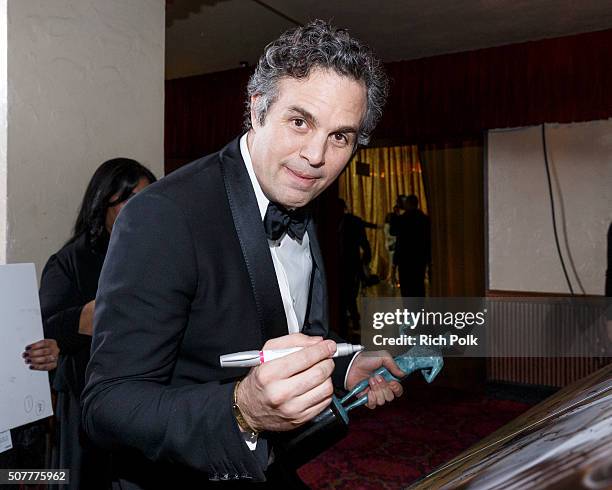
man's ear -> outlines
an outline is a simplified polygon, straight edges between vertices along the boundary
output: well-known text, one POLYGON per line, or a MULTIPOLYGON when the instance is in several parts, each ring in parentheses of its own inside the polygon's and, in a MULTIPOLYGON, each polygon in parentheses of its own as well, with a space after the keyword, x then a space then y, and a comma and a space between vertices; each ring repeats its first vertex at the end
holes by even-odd
POLYGON ((260 126, 257 116, 256 109, 255 109, 257 105, 258 101, 261 96, 258 94, 256 94, 251 96, 250 101, 250 111, 251 127, 255 129, 256 128, 260 126))

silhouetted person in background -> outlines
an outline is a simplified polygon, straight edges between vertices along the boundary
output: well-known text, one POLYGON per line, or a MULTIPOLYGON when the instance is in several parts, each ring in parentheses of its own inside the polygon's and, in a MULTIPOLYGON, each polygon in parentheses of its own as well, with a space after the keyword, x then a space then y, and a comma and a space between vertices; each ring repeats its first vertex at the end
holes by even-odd
MULTIPOLYGON (((387 214, 385 218, 384 230, 385 242, 385 247, 387 254, 389 266, 389 270, 387 280, 392 287, 397 287, 398 282, 397 275, 397 267, 394 261, 394 252, 395 252, 397 237, 391 234, 391 230, 394 226, 395 221, 401 214, 401 209, 399 204, 397 204, 393 207, 393 211, 387 214)), ((399 196, 398 201, 399 203, 399 196)))
POLYGON ((341 335, 347 336, 350 332, 348 320, 350 319, 353 331, 358 330, 360 323, 360 317, 357 306, 357 297, 359 292, 360 284, 367 279, 365 274, 372 257, 371 248, 365 232, 365 228, 376 228, 376 225, 363 220, 349 212, 344 200, 339 199, 337 204, 345 210, 339 225, 340 251, 340 267, 341 335))
POLYGON ((425 297, 425 271, 431 260, 431 250, 430 219, 419 208, 418 198, 414 195, 410 195, 402 199, 398 199, 405 212, 392 221, 391 234, 397 237, 394 255, 394 262, 398 268, 401 296, 406 297, 425 297))

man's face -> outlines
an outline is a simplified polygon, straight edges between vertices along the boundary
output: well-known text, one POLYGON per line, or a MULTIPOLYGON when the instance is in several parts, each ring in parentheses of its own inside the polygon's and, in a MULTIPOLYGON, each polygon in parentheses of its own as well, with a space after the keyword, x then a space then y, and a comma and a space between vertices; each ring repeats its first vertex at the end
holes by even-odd
MULTIPOLYGON (((268 110, 264 124, 260 125, 252 110, 251 117, 253 126, 248 136, 248 145, 256 176, 265 195, 272 201, 291 208, 304 206, 317 196, 334 181, 347 163, 356 144, 358 130, 366 110, 366 91, 365 84, 327 70, 314 70, 307 79, 284 78, 278 82, 278 97, 268 110)), ((256 97, 251 100, 251 107, 255 107, 256 97)))

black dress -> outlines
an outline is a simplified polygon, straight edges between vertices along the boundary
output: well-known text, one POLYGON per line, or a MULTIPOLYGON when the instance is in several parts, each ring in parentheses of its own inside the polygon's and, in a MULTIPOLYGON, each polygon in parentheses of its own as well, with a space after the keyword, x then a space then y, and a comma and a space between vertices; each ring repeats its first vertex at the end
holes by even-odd
POLYGON ((40 299, 45 338, 55 338, 61 351, 53 386, 58 395, 56 409, 57 429, 52 464, 53 468, 71 469, 70 484, 63 487, 73 489, 91 489, 106 488, 107 456, 92 446, 81 429, 81 419, 80 396, 84 386, 85 372, 90 353, 91 337, 78 332, 81 312, 84 305, 95 299, 98 283, 108 244, 107 241, 96 249, 90 246, 87 236, 82 236, 75 241, 66 245, 58 252, 50 257, 42 273, 40 291, 40 299))

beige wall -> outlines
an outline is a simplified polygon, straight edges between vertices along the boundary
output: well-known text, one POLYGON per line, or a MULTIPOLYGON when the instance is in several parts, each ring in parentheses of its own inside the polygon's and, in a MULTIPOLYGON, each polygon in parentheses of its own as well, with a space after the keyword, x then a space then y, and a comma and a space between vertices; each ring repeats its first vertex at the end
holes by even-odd
MULTIPOLYGON (((489 289, 565 293, 569 292, 555 246, 540 126, 503 131, 491 131, 488 136, 488 223, 489 289)), ((612 218, 612 120, 570 124, 546 125, 547 144, 558 229, 562 253, 576 294, 603 294, 606 268, 606 239, 608 226, 612 218)))
POLYGON ((164 35, 165 0, 26 0, 8 0, 8 98, 8 136, 6 168, 8 178, 7 203, 7 235, 2 242, 7 262, 35 262, 39 273, 50 254, 56 251, 69 237, 86 184, 99 164, 107 159, 119 156, 135 158, 145 164, 159 177, 163 171, 164 35))

